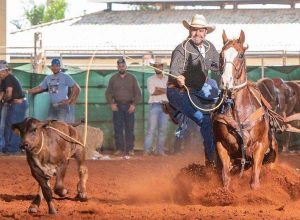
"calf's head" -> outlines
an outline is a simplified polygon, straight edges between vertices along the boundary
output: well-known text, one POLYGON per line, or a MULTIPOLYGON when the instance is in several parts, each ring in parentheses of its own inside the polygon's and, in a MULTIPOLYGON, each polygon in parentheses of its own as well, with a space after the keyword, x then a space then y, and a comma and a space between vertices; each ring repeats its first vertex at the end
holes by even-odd
POLYGON ((19 123, 13 124, 12 127, 13 131, 21 136, 21 140, 20 147, 23 150, 27 150, 32 151, 34 148, 39 146, 41 142, 42 134, 41 136, 42 129, 48 125, 48 123, 42 122, 36 119, 32 118, 26 118, 25 120, 19 123))

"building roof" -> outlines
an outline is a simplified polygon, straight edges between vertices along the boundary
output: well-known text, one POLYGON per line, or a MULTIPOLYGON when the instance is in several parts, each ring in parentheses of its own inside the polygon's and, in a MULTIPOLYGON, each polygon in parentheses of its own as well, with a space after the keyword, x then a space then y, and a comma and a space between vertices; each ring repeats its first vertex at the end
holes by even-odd
POLYGON ((165 3, 169 3, 175 5, 210 5, 208 6, 214 5, 231 4, 237 3, 238 4, 288 4, 297 3, 300 1, 294 0, 254 0, 256 1, 250 0, 192 0, 188 1, 178 0, 135 0, 132 1, 128 0, 89 0, 91 1, 101 3, 108 3, 129 4, 148 4, 165 3))
POLYGON ((216 30, 207 36, 207 39, 213 42, 219 51, 222 47, 221 34, 223 30, 226 30, 228 36, 237 36, 242 28, 245 32, 247 41, 249 45, 249 51, 270 51, 279 50, 300 51, 300 46, 299 35, 294 33, 300 33, 300 9, 275 9, 253 10, 249 9, 233 10, 227 10, 174 10, 152 11, 103 11, 86 15, 80 17, 58 21, 36 26, 28 29, 15 32, 10 34, 8 38, 8 45, 11 47, 33 47, 33 37, 35 32, 42 32, 43 48, 50 50, 54 49, 67 50, 113 50, 116 48, 119 50, 171 50, 186 38, 188 34, 187 30, 183 26, 181 22, 185 19, 189 21, 194 14, 203 14, 206 18, 208 22, 216 25, 216 30))

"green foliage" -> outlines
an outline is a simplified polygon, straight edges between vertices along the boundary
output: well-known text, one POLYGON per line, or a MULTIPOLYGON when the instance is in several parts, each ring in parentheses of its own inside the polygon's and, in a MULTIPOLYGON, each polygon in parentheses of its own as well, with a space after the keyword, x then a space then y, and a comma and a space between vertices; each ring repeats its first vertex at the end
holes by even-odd
POLYGON ((46 6, 42 4, 38 5, 36 5, 33 1, 32 3, 33 5, 31 9, 25 9, 25 15, 27 19, 30 23, 32 25, 36 25, 61 19, 65 18, 65 13, 67 6, 67 4, 65 0, 53 0, 46 6))
POLYGON ((26 10, 25 13, 25 15, 27 19, 31 24, 32 25, 37 25, 43 23, 44 14, 45 10, 45 6, 43 5, 33 5, 33 6, 30 10, 26 10))
POLYGON ((50 22, 50 21, 63 19, 65 17, 65 13, 67 5, 68 4, 64 1, 66 0, 54 0, 56 1, 52 1, 46 11, 45 10, 44 22, 50 22))

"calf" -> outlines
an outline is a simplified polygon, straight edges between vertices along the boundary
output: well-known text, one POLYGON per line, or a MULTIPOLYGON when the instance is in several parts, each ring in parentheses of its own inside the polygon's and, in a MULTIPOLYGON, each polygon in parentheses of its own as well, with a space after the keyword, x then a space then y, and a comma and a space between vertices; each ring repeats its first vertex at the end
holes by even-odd
POLYGON ((48 205, 49 214, 57 214, 56 210, 52 202, 52 192, 49 183, 50 178, 56 174, 56 181, 54 189, 54 192, 61 197, 64 197, 67 193, 63 183, 69 159, 72 157, 76 159, 78 165, 79 181, 77 185, 77 198, 83 201, 87 201, 86 188, 86 182, 88 178, 88 171, 85 162, 85 150, 80 136, 74 127, 63 122, 59 121, 42 121, 32 118, 27 118, 22 122, 12 126, 13 130, 19 131, 22 139, 20 145, 21 149, 26 150, 27 161, 30 167, 32 175, 39 184, 39 192, 35 197, 28 210, 29 213, 37 213, 42 198, 44 197, 48 205))

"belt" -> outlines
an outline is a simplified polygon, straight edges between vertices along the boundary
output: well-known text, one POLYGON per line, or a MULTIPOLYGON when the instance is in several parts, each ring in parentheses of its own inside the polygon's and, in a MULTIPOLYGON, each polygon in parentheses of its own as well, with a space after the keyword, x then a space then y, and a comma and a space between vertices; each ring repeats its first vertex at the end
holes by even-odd
POLYGON ((115 101, 116 104, 132 104, 134 102, 130 101, 115 101))
POLYGON ((167 86, 167 88, 179 88, 179 86, 174 83, 168 83, 167 86))
POLYGON ((26 98, 21 98, 19 99, 14 99, 10 102, 12 103, 17 104, 22 104, 25 99, 26 101, 26 98))
POLYGON ((167 88, 176 88, 180 90, 180 92, 184 92, 185 90, 185 88, 183 87, 179 87, 181 86, 174 84, 176 83, 168 83, 167 86, 167 88))

